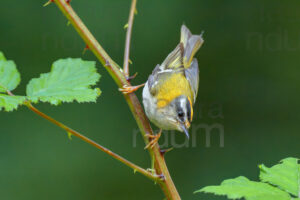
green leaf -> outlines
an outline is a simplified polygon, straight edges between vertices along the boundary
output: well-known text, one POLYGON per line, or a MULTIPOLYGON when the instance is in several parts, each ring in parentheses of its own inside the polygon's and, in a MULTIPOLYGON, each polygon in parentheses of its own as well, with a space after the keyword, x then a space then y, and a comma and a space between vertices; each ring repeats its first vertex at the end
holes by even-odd
POLYGON ((20 75, 18 71, 14 62, 12 61, 7 61, 3 53, 1 51, 0 54, 0 111, 4 110, 7 111, 13 111, 13 110, 18 108, 19 105, 23 104, 26 99, 24 98, 26 97, 18 96, 12 96, 6 95, 7 91, 11 91, 15 89, 18 85, 20 82, 20 75), (1 94, 1 93, 5 93, 6 94, 1 94))
POLYGON ((300 170, 299 168, 298 159, 294 158, 286 158, 281 161, 281 163, 269 168, 264 165, 260 165, 260 176, 261 181, 271 183, 269 184, 275 185, 284 190, 298 197, 299 193, 300 170))
POLYGON ((0 93, 6 93, 7 90, 11 91, 15 89, 18 85, 20 82, 20 75, 18 71, 14 62, 12 61, 6 61, 6 60, 2 52, 0 52, 0 93))
POLYGON ((0 62, 2 60, 6 61, 6 59, 3 53, 0 51, 0 62))
POLYGON ((13 110, 18 108, 19 105, 23 104, 26 99, 24 98, 26 97, 20 96, 11 96, 4 94, 0 94, 0 112, 3 108, 6 111, 13 111, 13 110))
POLYGON ((281 190, 266 183, 256 182, 248 180, 246 177, 241 176, 234 179, 229 179, 222 182, 220 186, 207 186, 195 192, 198 192, 213 193, 217 195, 226 195, 230 199, 237 199, 244 198, 247 200, 291 200, 291 198, 289 194, 284 191, 281 190))
POLYGON ((71 102, 75 100, 78 102, 95 102, 97 97, 102 93, 99 88, 92 89, 91 86, 95 85, 101 76, 97 73, 94 61, 84 61, 80 59, 66 58, 68 59, 61 59, 53 63, 52 68, 50 73, 41 74, 40 78, 36 78, 31 80, 27 86, 27 93, 29 100, 35 103, 39 101, 48 102, 52 104, 57 105, 62 102, 71 102))

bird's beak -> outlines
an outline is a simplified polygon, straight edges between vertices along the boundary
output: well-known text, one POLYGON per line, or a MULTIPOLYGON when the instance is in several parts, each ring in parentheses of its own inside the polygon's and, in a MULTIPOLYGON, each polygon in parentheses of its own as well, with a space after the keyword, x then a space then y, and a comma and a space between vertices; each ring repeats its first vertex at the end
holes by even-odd
POLYGON ((184 124, 185 123, 180 123, 182 129, 188 139, 189 139, 189 135, 188 130, 187 130, 189 126, 188 127, 186 123, 184 124))

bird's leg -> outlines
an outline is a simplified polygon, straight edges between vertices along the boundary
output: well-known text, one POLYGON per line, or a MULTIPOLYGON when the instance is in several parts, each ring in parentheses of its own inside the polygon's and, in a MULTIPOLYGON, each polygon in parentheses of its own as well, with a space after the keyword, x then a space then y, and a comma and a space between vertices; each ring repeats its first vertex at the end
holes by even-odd
POLYGON ((148 168, 147 171, 148 171, 154 175, 155 173, 156 175, 155 167, 154 169, 155 163, 155 161, 154 154, 151 159, 151 168, 148 168))
POLYGON ((145 83, 135 86, 129 86, 125 85, 121 88, 119 88, 119 92, 120 91, 124 94, 128 94, 134 92, 145 85, 145 83))
POLYGON ((145 136, 151 139, 151 141, 146 145, 145 149, 150 148, 148 147, 152 148, 156 145, 160 137, 161 137, 162 129, 160 129, 159 133, 155 135, 152 135, 148 134, 145 136))

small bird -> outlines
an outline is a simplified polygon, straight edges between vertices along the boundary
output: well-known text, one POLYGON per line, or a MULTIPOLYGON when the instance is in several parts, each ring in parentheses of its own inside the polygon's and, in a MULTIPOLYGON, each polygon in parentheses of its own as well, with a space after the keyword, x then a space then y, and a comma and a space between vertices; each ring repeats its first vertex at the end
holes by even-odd
POLYGON ((145 85, 143 91, 143 102, 146 114, 152 123, 153 123, 160 128, 160 132, 156 135, 150 135, 151 141, 145 148, 153 147, 157 142, 161 134, 162 130, 177 130, 184 133, 189 138, 188 130, 191 124, 193 117, 193 106, 195 102, 198 90, 199 80, 199 71, 197 59, 194 56, 204 42, 202 35, 192 35, 189 29, 184 25, 182 25, 180 42, 177 46, 166 58, 161 65, 158 64, 155 68, 145 84, 128 88, 120 89, 125 93, 130 93, 145 85))

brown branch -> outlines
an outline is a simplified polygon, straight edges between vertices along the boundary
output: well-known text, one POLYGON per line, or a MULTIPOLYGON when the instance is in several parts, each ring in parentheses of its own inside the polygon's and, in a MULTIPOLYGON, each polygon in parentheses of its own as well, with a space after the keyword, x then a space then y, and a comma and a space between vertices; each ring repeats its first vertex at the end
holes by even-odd
POLYGON ((115 153, 99 144, 85 136, 76 131, 61 123, 52 118, 44 113, 35 108, 28 100, 25 104, 29 109, 41 117, 45 119, 59 127, 63 129, 67 132, 79 138, 85 142, 92 145, 93 146, 107 154, 124 164, 131 168, 135 171, 140 173, 152 180, 156 181, 160 181, 160 177, 138 166, 124 158, 115 153))
MULTIPOLYGON (((157 181, 161 181, 161 176, 156 175, 138 166, 124 158, 115 153, 99 144, 85 136, 56 120, 51 117, 40 111, 31 104, 27 99, 24 103, 29 109, 41 117, 47 120, 57 126, 65 130, 66 132, 71 134, 77 137, 87 143, 90 144, 100 150, 114 158, 122 163, 126 165, 134 170, 134 172, 138 172, 142 174, 152 180, 157 181)), ((15 96, 12 92, 7 89, 0 84, 0 86, 4 88, 5 89, 7 94, 11 96, 15 96)))
POLYGON ((130 57, 129 59, 130 49, 130 44, 132 32, 132 28, 134 19, 134 15, 136 10, 136 1, 138 0, 132 0, 131 7, 129 15, 126 37, 125 45, 124 60, 123 67, 123 71, 124 73, 127 78, 129 77, 129 63, 130 57))
MULTIPOLYGON (((55 3, 66 17, 71 23, 90 49, 104 66, 120 88, 126 85, 130 87, 130 83, 126 79, 125 75, 121 71, 118 65, 111 59, 98 42, 83 23, 69 4, 64 0, 54 0, 55 3)), ((154 158, 156 174, 162 174, 164 177, 164 181, 158 182, 165 195, 167 199, 173 199, 177 200, 181 198, 180 197, 170 175, 166 164, 163 156, 160 152, 159 144, 156 144, 152 149, 148 149, 151 158, 154 158)), ((137 97, 134 93, 123 95, 136 121, 142 135, 146 144, 148 144, 150 140, 146 137, 146 134, 153 134, 153 132, 148 119, 145 114, 141 105, 137 97)))

